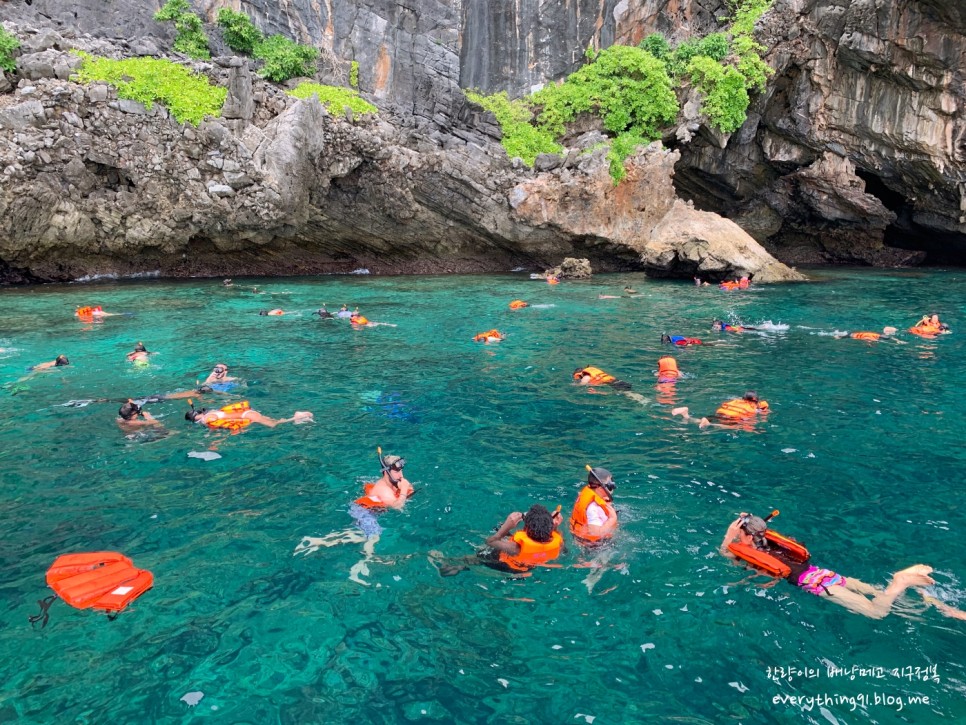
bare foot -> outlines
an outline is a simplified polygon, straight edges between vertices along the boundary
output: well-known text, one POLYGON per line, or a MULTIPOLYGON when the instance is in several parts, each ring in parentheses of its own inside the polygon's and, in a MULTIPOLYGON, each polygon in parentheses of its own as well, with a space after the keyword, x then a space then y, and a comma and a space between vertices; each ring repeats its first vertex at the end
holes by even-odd
POLYGON ((711 424, 709 419, 705 417, 699 421, 699 428, 703 429, 708 427, 711 424))
POLYGON ((673 408, 671 412, 672 416, 680 415, 687 419, 689 416, 689 411, 688 407, 676 407, 678 408, 673 408))
POLYGON ((922 586, 928 586, 936 582, 928 575, 933 571, 932 567, 925 565, 915 565, 898 572, 893 576, 893 582, 899 583, 907 587, 922 586))

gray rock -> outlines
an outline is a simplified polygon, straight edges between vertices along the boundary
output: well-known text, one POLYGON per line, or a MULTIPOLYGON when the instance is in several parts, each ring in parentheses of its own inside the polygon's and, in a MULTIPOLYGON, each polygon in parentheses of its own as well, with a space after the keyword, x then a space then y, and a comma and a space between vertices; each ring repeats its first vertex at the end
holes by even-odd
POLYGON ((6 129, 20 131, 33 127, 38 127, 45 121, 44 106, 39 100, 30 100, 19 104, 0 109, 0 129, 6 129))
POLYGON ((88 100, 92 103, 100 103, 105 102, 108 98, 109 85, 101 83, 95 83, 90 86, 88 92, 88 100))
POLYGON ((235 190, 230 186, 225 184, 209 183, 207 187, 208 192, 211 196, 220 197, 228 197, 235 194, 235 190))

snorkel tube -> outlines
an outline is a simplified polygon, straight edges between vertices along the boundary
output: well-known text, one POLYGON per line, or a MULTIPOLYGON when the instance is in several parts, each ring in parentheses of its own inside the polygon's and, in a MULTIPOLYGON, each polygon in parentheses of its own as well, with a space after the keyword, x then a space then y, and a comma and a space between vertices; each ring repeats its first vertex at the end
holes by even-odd
MULTIPOLYGON (((608 491, 609 494, 615 490, 616 486, 612 480, 610 484, 606 484, 602 481, 600 479, 593 469, 589 464, 585 464, 585 467, 588 472, 598 483, 603 488, 608 491)), ((775 513, 777 514, 777 510, 775 513)))
POLYGON ((383 473, 387 475, 388 479, 395 489, 399 488, 397 480, 393 476, 391 466, 387 465, 383 456, 381 446, 377 446, 377 456, 383 473))

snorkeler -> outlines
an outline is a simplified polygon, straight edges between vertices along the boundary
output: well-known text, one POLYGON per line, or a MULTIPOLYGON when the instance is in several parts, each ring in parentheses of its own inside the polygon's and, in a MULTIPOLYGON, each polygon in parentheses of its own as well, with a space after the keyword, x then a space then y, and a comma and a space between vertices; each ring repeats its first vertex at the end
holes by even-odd
POLYGON ((670 356, 662 356, 658 361, 657 380, 658 384, 676 383, 681 374, 678 368, 676 359, 670 356))
POLYGON ((147 364, 149 360, 149 353, 143 343, 139 341, 134 348, 126 357, 128 361, 137 364, 147 364))
POLYGON ((519 299, 515 299, 509 303, 509 309, 514 310, 529 307, 529 303, 519 299))
POLYGON ((57 367, 67 366, 70 364, 66 355, 58 355, 55 360, 38 364, 33 366, 28 369, 29 372, 42 372, 50 370, 57 367))
POLYGON ((285 314, 284 310, 278 308, 270 310, 263 310, 259 312, 259 316, 281 316, 285 314))
POLYGON ((882 333, 877 333, 869 331, 861 331, 849 333, 833 333, 832 336, 838 339, 847 338, 873 342, 890 340, 898 344, 908 344, 896 338, 897 328, 889 326, 883 328, 882 333))
POLYGON ((351 318, 352 314, 347 305, 343 304, 338 311, 335 316, 342 319, 351 318))
POLYGON ((360 577, 369 575, 368 563, 374 558, 374 550, 383 530, 378 521, 378 514, 389 509, 401 510, 414 491, 412 484, 406 479, 402 472, 406 462, 403 458, 393 455, 383 456, 381 447, 376 449, 382 472, 381 478, 364 486, 364 494, 350 506, 349 513, 357 526, 319 537, 303 537, 292 555, 311 554, 320 548, 352 543, 363 543, 363 558, 351 567, 348 579, 368 587, 368 582, 360 577))
POLYGON ((126 432, 130 432, 135 431, 145 426, 159 425, 159 421, 142 409, 142 406, 132 400, 127 400, 119 409, 116 421, 120 428, 126 432))
MULTIPOLYGON (((732 427, 736 424, 743 428, 754 421, 758 416, 767 414, 769 407, 768 402, 759 400, 757 393, 749 391, 741 399, 734 399, 724 402, 715 413, 716 421, 714 424, 708 417, 702 417, 697 421, 700 428, 705 428, 713 424, 728 427, 732 427)), ((672 416, 681 415, 686 423, 695 419, 689 415, 688 407, 680 407, 672 410, 672 416)))
POLYGON ((238 384, 238 378, 234 377, 228 376, 228 366, 223 363, 218 363, 213 368, 211 372, 201 385, 206 386, 210 386, 211 389, 220 392, 226 392, 238 384))
POLYGON ((718 319, 714 319, 712 323, 712 331, 721 332, 729 332, 740 333, 746 330, 758 330, 759 328, 747 325, 739 325, 735 326, 718 319))
MULTIPOLYGON (((573 380, 579 385, 586 386, 596 386, 605 385, 617 392, 644 405, 649 401, 641 395, 632 391, 632 385, 625 381, 620 380, 598 368, 590 366, 577 368, 572 375, 573 380)), ((596 392, 591 388, 590 392, 596 392)))
POLYGON ((486 547, 473 556, 447 559, 438 551, 430 551, 430 561, 442 576, 451 576, 474 565, 482 564, 499 571, 522 574, 558 558, 564 549, 562 536, 557 529, 562 522, 559 505, 552 514, 544 505, 533 504, 526 514, 514 511, 508 515, 501 526, 485 541, 486 547), (521 521, 525 524, 523 530, 509 534, 521 521))
POLYGON ((313 314, 317 314, 322 320, 329 319, 335 319, 335 316, 326 309, 325 303, 323 303, 322 307, 313 314))
POLYGON ((225 429, 235 432, 239 431, 252 423, 256 423, 272 428, 285 423, 299 424, 314 421, 313 413, 304 411, 295 411, 291 418, 273 419, 251 409, 247 401, 236 403, 229 404, 218 410, 210 410, 206 408, 195 409, 193 405, 185 415, 185 420, 204 425, 212 429, 225 429))
MULTIPOLYGON (((885 590, 851 578, 847 578, 835 572, 812 565, 807 549, 799 543, 768 529, 767 520, 776 515, 777 511, 765 519, 742 512, 729 526, 720 547, 721 555, 748 563, 758 570, 775 577, 779 577, 812 594, 823 596, 855 613, 880 620, 889 614, 896 599, 908 589, 928 586, 935 583, 931 577, 932 567, 920 564, 895 572, 885 590)), ((966 613, 949 606, 919 590, 925 600, 946 616, 966 620, 966 613)))
POLYGON ((580 492, 574 505, 569 522, 571 532, 579 543, 591 546, 602 544, 612 537, 618 526, 618 514, 613 505, 613 492, 615 488, 612 474, 605 468, 592 468, 588 467, 587 483, 580 492))
POLYGON ((661 344, 673 344, 679 346, 700 345, 707 344, 697 338, 693 338, 676 335, 669 335, 665 333, 661 335, 661 344))
POLYGON ((506 335, 498 330, 492 329, 485 332, 479 333, 473 336, 472 340, 475 342, 493 343, 502 341, 506 339, 506 335))

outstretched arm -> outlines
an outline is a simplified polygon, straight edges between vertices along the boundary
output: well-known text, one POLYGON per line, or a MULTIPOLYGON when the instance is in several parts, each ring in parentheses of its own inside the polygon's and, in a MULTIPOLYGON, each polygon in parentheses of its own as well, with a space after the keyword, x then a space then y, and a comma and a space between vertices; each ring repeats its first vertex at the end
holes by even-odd
POLYGON ((520 546, 511 540, 505 538, 509 531, 515 527, 523 518, 523 514, 519 512, 512 512, 507 517, 504 522, 496 532, 486 539, 486 544, 491 547, 499 551, 513 555, 520 554, 520 546))

